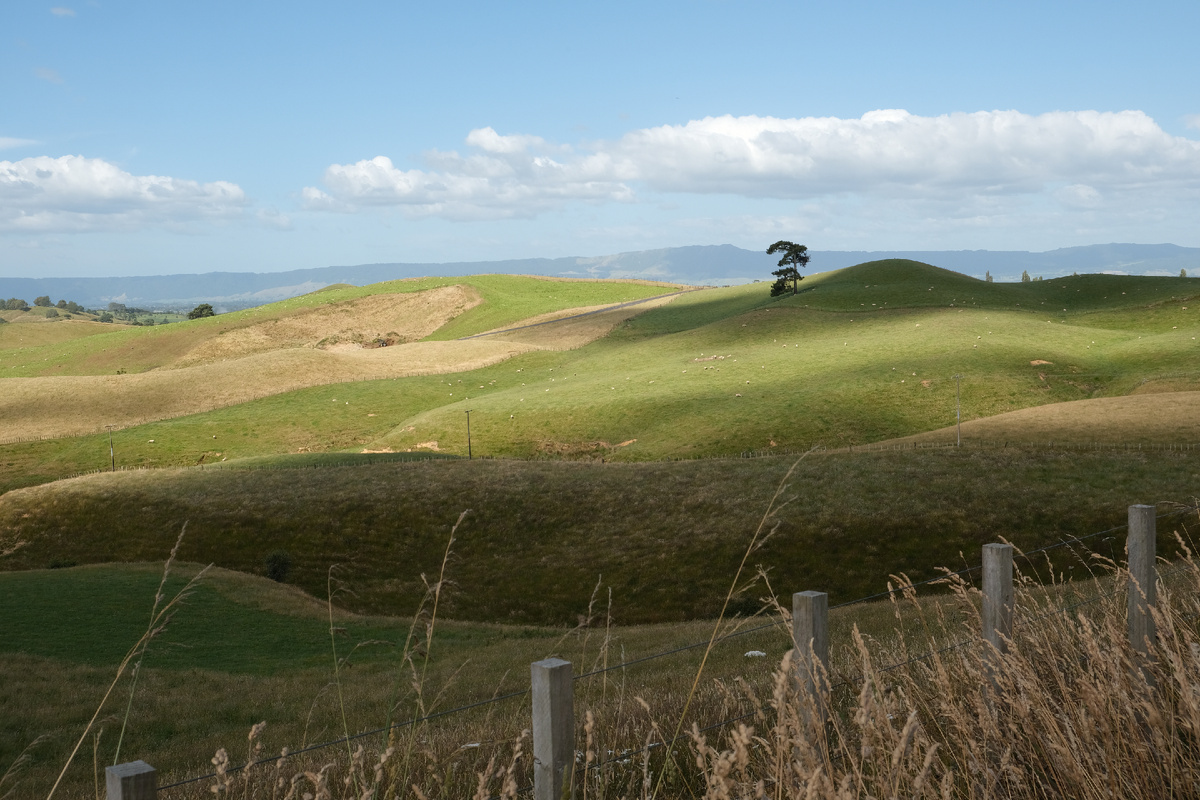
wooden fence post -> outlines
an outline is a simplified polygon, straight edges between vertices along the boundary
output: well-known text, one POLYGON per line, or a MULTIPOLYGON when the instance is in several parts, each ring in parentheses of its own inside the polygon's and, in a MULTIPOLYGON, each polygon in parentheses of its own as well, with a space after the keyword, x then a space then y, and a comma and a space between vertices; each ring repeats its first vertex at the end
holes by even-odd
POLYGON ((157 800, 157 774, 155 769, 143 761, 139 760, 105 768, 107 800, 157 800))
POLYGON ((993 543, 982 547, 983 581, 983 598, 982 613, 983 637, 1000 653, 1006 653, 1008 649, 1007 641, 1012 635, 1014 593, 1013 586, 1013 545, 993 543))
POLYGON ((827 679, 829 642, 828 619, 828 593, 812 591, 793 593, 793 636, 796 648, 797 689, 812 698, 820 712, 819 720, 824 721, 827 711, 826 695, 828 690, 827 679), (815 668, 814 661, 819 662, 820 668, 827 675, 821 675, 815 668))
POLYGON ((1128 508, 1128 526, 1127 545, 1129 576, 1128 595, 1128 635, 1130 643, 1135 651, 1144 657, 1151 655, 1156 637, 1156 625, 1149 609, 1156 605, 1156 534, 1155 505, 1133 505, 1128 508))
POLYGON ((531 663, 533 753, 534 757, 534 800, 558 800, 562 797, 564 776, 574 764, 574 726, 572 664, 557 657, 531 663))
POLYGON ((989 680, 994 690, 998 690, 996 677, 999 657, 1008 651, 1008 640, 1012 637, 1014 596, 1013 581, 1013 545, 994 543, 982 547, 983 584, 982 615, 982 636, 990 646, 985 649, 984 658, 989 680))

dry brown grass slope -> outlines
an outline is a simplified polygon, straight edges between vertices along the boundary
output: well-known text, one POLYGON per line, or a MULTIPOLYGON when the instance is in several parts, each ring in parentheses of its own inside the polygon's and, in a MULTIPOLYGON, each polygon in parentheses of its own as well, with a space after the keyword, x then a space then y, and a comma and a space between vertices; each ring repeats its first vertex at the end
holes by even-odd
MULTIPOLYGON (((1184 391, 1088 399, 1028 408, 962 423, 963 442, 977 441, 1027 443, 1200 443, 1200 391, 1184 391)), ((882 443, 882 445, 955 441, 956 427, 944 428, 882 443)))
POLYGON ((517 343, 485 339, 466 342, 420 342, 377 349, 336 352, 305 348, 292 348, 251 355, 243 358, 171 370, 157 370, 140 374, 5 379, 0 394, 0 417, 6 420, 6 436, 13 438, 64 436, 95 432, 107 425, 125 426, 216 409, 306 387, 352 381, 425 375, 484 367, 534 348, 517 343))
MULTIPOLYGON (((380 295, 324 306, 216 332, 181 353, 182 337, 157 337, 146 346, 160 346, 158 353, 175 357, 171 366, 141 373, 0 379, 0 418, 5 420, 5 440, 95 433, 108 425, 122 427, 217 409, 280 393, 323 384, 457 372, 481 368, 531 350, 576 348, 601 337, 626 319, 669 300, 659 300, 505 334, 458 341, 416 341, 480 301, 472 287, 450 286, 407 295, 380 295), (406 343, 384 347, 364 347, 378 337, 406 343)), ((558 311, 558 317, 597 309, 592 308, 558 311)), ((545 322, 545 315, 513 326, 545 322)), ((118 358, 105 352, 96 358, 118 358)))
POLYGON ((417 341, 432 333, 454 317, 478 305, 482 300, 477 290, 470 286, 454 285, 414 293, 374 295, 358 299, 303 309, 257 322, 253 321, 200 342, 170 366, 184 367, 238 358, 288 348, 311 348, 331 350, 356 350, 377 340, 384 340, 391 344, 417 341))

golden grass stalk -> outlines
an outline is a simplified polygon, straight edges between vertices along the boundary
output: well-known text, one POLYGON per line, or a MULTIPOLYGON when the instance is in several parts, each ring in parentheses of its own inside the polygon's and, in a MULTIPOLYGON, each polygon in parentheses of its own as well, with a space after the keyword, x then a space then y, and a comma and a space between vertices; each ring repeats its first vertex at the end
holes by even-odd
MULTIPOLYGON (((425 702, 425 688, 434 634, 436 628, 439 603, 443 590, 447 584, 446 573, 458 529, 471 510, 463 510, 451 529, 440 566, 437 581, 431 585, 422 573, 426 589, 408 632, 402 653, 402 663, 408 664, 412 674, 411 684, 415 695, 415 701, 401 768, 402 782, 407 784, 410 773, 412 755, 416 742, 418 722, 441 698, 450 681, 437 693, 428 708, 425 702), (416 646, 416 629, 427 603, 431 605, 430 615, 425 625, 422 667, 418 673, 414 657, 416 646)), ((388 709, 385 727, 390 753, 395 749, 392 723, 394 710, 397 706, 396 696, 399 680, 398 672, 393 687, 393 697, 388 709)))
MULTIPOLYGON (((772 516, 786 504, 775 506, 780 497, 786 489, 790 478, 796 468, 808 453, 796 460, 782 478, 763 515, 749 543, 724 599, 720 613, 714 625, 699 666, 694 677, 681 713, 671 739, 672 743, 678 738, 694 697, 713 646, 719 634, 730 600, 738 590, 741 577, 750 556, 761 544, 770 534, 763 536, 763 532, 772 516)), ((664 769, 659 775, 652 797, 656 797, 668 770, 664 769)), ((771 532, 778 528, 777 524, 771 532)))
POLYGON ((52 798, 82 744, 86 739, 108 700, 131 663, 140 658, 149 642, 165 629, 176 609, 190 594, 211 566, 206 566, 190 579, 185 586, 167 602, 163 593, 170 568, 182 543, 187 527, 186 521, 164 566, 162 578, 154 602, 153 609, 147 629, 127 652, 118 666, 117 672, 80 737, 72 749, 57 778, 47 795, 47 800, 52 798))
POLYGON ((41 735, 28 744, 17 757, 8 766, 0 776, 0 800, 7 800, 16 790, 20 774, 24 768, 32 760, 32 750, 48 738, 46 735, 41 735))

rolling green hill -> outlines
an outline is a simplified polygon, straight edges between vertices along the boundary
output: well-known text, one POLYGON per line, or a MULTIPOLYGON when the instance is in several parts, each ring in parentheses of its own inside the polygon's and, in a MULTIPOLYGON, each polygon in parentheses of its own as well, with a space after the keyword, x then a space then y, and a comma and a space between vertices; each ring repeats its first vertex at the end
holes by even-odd
MULTIPOLYGON (((113 435, 119 466, 183 466, 249 456, 344 450, 417 450, 466 455, 466 410, 471 409, 473 453, 492 456, 634 460, 727 455, 749 450, 855 445, 941 429, 955 420, 955 374, 961 374, 962 408, 966 421, 1071 400, 1200 387, 1200 309, 1193 279, 1093 275, 1025 284, 989 284, 915 262, 874 262, 810 277, 798 296, 770 299, 763 284, 697 291, 628 319, 609 335, 577 350, 527 352, 479 370, 314 387, 122 430, 113 435)), ((478 285, 507 299, 470 310, 451 321, 455 333, 467 334, 509 323, 539 309, 662 288, 483 276, 478 285), (525 280, 547 295, 517 302, 525 280)), ((108 437, 97 435, 0 446, 0 487, 16 487, 109 466, 108 437)), ((346 293, 370 296, 365 288, 317 293, 288 303, 311 306, 346 293)), ((522 332, 472 340, 521 347, 522 332)), ((532 330, 552 336, 557 323, 532 330)))

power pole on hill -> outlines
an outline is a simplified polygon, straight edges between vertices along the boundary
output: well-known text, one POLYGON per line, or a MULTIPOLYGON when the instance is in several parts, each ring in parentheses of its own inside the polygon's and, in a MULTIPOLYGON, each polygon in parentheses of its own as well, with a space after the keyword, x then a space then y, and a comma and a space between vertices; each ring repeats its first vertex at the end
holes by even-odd
POLYGON ((472 460, 471 442, 470 425, 470 420, 469 416, 472 410, 466 410, 467 428, 468 452, 468 456, 469 460, 472 460))
POLYGON ((957 373, 953 376, 956 381, 956 411, 957 447, 961 447, 961 381, 962 375, 957 373))
POLYGON ((105 425, 109 432, 110 452, 111 471, 115 473, 115 454, 113 446, 112 431, 113 425, 105 425))

